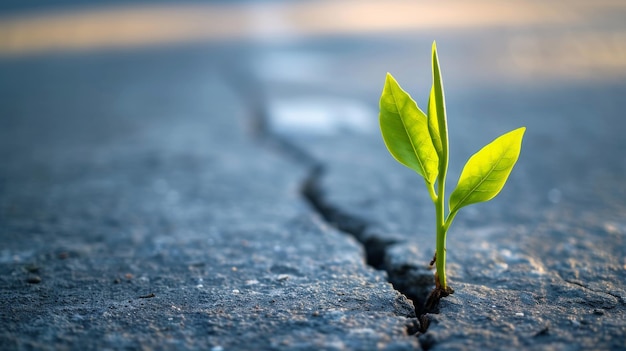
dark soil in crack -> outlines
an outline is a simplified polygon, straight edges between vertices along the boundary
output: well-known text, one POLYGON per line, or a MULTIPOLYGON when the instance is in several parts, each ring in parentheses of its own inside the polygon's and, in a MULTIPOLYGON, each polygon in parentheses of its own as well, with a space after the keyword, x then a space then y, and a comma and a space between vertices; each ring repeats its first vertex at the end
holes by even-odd
MULTIPOLYGON (((444 296, 438 289, 434 289, 428 294, 427 290, 433 281, 418 289, 419 293, 410 293, 416 289, 403 289, 408 286, 398 271, 391 271, 385 263, 385 258, 388 254, 387 249, 398 241, 375 236, 368 236, 364 235, 369 223, 362 219, 343 212, 326 203, 318 183, 324 174, 324 166, 312 156, 287 138, 274 134, 268 125, 267 111, 263 107, 261 96, 249 86, 244 89, 237 90, 247 96, 247 100, 252 101, 251 105, 254 109, 253 117, 249 124, 250 133, 264 146, 284 155, 307 168, 309 172, 302 182, 299 190, 301 195, 320 216, 323 220, 336 229, 353 237, 363 246, 366 255, 365 260, 367 264, 375 269, 386 271, 388 280, 395 289, 411 300, 415 308, 415 314, 417 318, 407 324, 407 334, 418 336, 426 331, 429 324, 427 313, 438 313, 439 299, 444 296)), ((238 85, 236 79, 230 84, 238 85)))
MULTIPOLYGON (((409 334, 414 334, 418 335, 426 332, 430 323, 427 315, 433 313, 439 313, 439 303, 441 299, 453 293, 453 289, 445 290, 436 287, 426 295, 411 293, 409 289, 404 289, 405 283, 397 271, 389 269, 385 264, 385 259, 388 247, 397 242, 382 240, 376 237, 365 238, 363 234, 368 224, 363 220, 342 212, 323 201, 323 195, 318 185, 318 181, 323 175, 323 167, 318 165, 312 169, 307 178, 303 183, 301 190, 302 195, 323 218, 327 222, 341 231, 355 237, 365 248, 367 264, 376 269, 386 271, 389 282, 400 292, 412 301, 415 308, 415 313, 420 324, 415 328, 409 325, 407 329, 409 334)), ((430 284, 417 290, 423 292, 427 290, 430 284)))
MULTIPOLYGON (((368 265, 378 270, 382 270, 387 272, 388 281, 393 285, 395 289, 406 296, 414 305, 417 322, 407 324, 407 334, 412 335, 419 335, 425 333, 430 323, 427 314, 439 312, 438 308, 440 299, 450 294, 437 288, 431 289, 430 294, 426 292, 432 284, 428 283, 418 289, 421 293, 411 293, 416 289, 405 289, 407 283, 403 277, 405 272, 389 269, 385 263, 385 257, 390 246, 398 242, 375 236, 364 236, 368 223, 364 220, 341 211, 324 201, 324 197, 318 183, 324 175, 324 166, 303 150, 289 141, 262 128, 255 129, 255 133, 269 147, 286 155, 309 168, 308 174, 303 181, 300 188, 301 195, 321 217, 327 223, 340 231, 353 237, 363 246, 366 255, 365 260, 368 265)), ((254 122, 255 127, 266 126, 266 122, 254 122)), ((267 116, 259 114, 258 119, 263 119, 267 116)))

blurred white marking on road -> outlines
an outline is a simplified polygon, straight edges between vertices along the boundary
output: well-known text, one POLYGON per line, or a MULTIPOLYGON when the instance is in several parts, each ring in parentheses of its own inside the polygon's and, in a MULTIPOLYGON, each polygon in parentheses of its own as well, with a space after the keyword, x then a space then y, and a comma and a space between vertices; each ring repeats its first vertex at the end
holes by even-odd
POLYGON ((342 133, 355 133, 359 134, 370 133, 375 129, 375 121, 377 121, 377 112, 357 100, 344 99, 327 97, 307 97, 301 98, 270 100, 268 108, 270 119, 270 127, 273 132, 284 135, 305 135, 330 136, 342 133))

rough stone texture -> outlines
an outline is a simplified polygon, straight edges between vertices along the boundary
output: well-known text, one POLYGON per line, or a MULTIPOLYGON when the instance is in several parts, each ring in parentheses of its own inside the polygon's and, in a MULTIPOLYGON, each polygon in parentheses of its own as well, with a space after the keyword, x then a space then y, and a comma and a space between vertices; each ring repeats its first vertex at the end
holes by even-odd
POLYGON ((0 106, 0 238, 1 349, 201 349, 212 350, 269 349, 397 350, 418 348, 418 340, 406 330, 415 324, 413 305, 389 285, 384 274, 365 265, 362 248, 352 239, 322 222, 300 194, 300 187, 310 170, 269 149, 247 132, 254 111, 231 88, 227 50, 215 47, 92 55, 61 55, 0 62, 0 93, 4 101, 0 106))
MULTIPOLYGON (((471 154, 503 132, 525 125, 528 129, 519 161, 502 193, 490 203, 473 205, 461 211, 448 234, 448 280, 457 293, 442 300, 439 314, 430 314, 431 326, 420 338, 423 348, 441 350, 516 349, 587 350, 624 348, 626 329, 626 209, 624 205, 626 164, 622 97, 626 92, 624 82, 544 77, 532 82, 491 76, 476 83, 481 89, 467 90, 474 73, 446 80, 462 66, 472 67, 471 54, 454 56, 460 44, 452 42, 448 51, 440 39, 440 53, 447 95, 451 150, 448 194, 456 183, 464 162, 471 154)), ((358 86, 356 94, 347 92, 334 98, 349 101, 364 101, 370 107, 371 129, 336 127, 335 132, 287 124, 280 117, 274 117, 273 131, 318 161, 322 170, 310 183, 312 201, 331 223, 351 233, 361 242, 379 249, 376 264, 387 270, 396 287, 414 299, 429 289, 414 287, 429 276, 426 268, 434 251, 435 239, 432 227, 434 212, 422 180, 413 172, 396 163, 387 152, 377 131, 376 106, 385 70, 380 70, 380 85, 367 87, 358 86)), ((302 82, 299 94, 296 83, 265 79, 266 95, 278 102, 305 96, 316 96, 322 87, 302 82)), ((374 41, 370 47, 341 50, 329 67, 335 67, 355 56, 366 61, 383 49, 374 41)), ((398 73, 396 77, 409 89, 429 81, 398 73)), ((388 56, 388 67, 405 66, 405 51, 388 56)), ((332 89, 346 83, 342 80, 337 82, 323 81, 332 89)), ((342 66, 349 78, 359 68, 342 66)), ((321 54, 338 51, 333 47, 320 47, 321 54)), ((428 86, 424 86, 416 97, 425 97, 428 86)), ((374 57, 372 65, 380 67, 380 57, 374 57)), ((429 62, 419 67, 429 74, 429 62)), ((428 58, 428 44, 422 54, 428 58)))

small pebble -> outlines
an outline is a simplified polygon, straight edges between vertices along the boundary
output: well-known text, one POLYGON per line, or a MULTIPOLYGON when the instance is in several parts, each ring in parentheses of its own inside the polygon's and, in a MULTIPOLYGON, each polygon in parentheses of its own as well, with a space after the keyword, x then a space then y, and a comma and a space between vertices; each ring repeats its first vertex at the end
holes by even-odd
POLYGON ((36 275, 32 275, 27 278, 27 282, 31 284, 38 284, 42 281, 41 277, 40 277, 36 275))
POLYGON ((232 292, 234 294, 238 294, 241 292, 237 289, 233 289, 232 292))
POLYGON ((520 312, 514 314, 516 315, 514 316, 519 317, 524 317, 524 313, 520 312))
POLYGON ((277 280, 279 281, 283 281, 289 279, 289 275, 285 274, 280 274, 279 276, 278 274, 277 280))
POLYGON ((606 312, 602 309, 594 309, 593 312, 595 315, 604 315, 605 313, 606 312))

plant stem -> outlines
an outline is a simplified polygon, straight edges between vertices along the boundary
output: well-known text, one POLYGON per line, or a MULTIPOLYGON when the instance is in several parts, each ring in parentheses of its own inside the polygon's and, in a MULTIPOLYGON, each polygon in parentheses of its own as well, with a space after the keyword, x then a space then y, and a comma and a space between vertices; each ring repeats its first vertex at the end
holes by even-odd
POLYGON ((447 232, 444 220, 445 202, 444 192, 445 190, 445 170, 442 178, 440 169, 440 176, 438 180, 438 197, 435 203, 436 217, 436 264, 437 276, 439 281, 437 285, 445 291, 447 288, 447 283, 445 270, 446 262, 446 234, 447 232))

